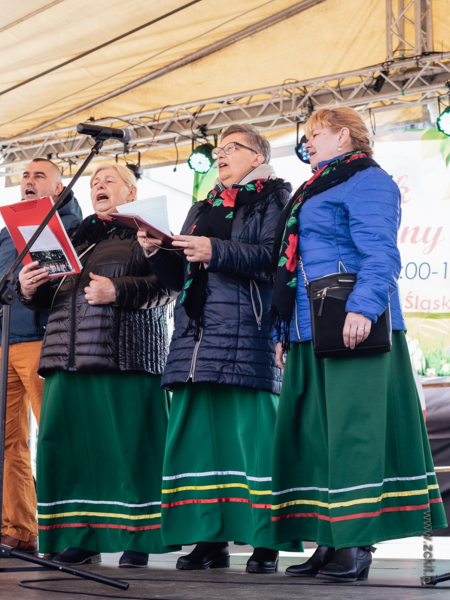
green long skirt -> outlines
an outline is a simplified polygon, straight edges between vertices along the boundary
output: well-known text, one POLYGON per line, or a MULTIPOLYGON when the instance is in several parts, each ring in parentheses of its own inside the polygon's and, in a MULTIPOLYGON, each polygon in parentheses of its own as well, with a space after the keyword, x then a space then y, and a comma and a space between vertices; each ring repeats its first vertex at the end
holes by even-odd
POLYGON ((394 332, 392 352, 372 357, 341 359, 316 359, 311 342, 293 344, 287 359, 275 432, 274 451, 272 509, 272 527, 274 540, 280 543, 292 540, 307 540, 338 549, 343 547, 366 546, 380 541, 424 534, 431 519, 433 529, 446 528, 446 519, 435 474, 426 430, 409 358, 404 332, 394 332))
POLYGON ((39 552, 57 552, 71 546, 99 552, 116 552, 130 550, 148 553, 162 553, 174 550, 163 546, 161 538, 161 479, 168 418, 167 393, 160 387, 161 377, 141 372, 118 372, 98 374, 81 374, 58 371, 46 378, 44 387, 37 458, 37 482, 39 537, 39 552))
POLYGON ((294 542, 273 544, 270 517, 272 445, 279 396, 265 391, 211 383, 190 383, 174 389, 172 398, 163 474, 162 536, 165 544, 191 544, 199 542, 221 542, 232 541, 249 544, 255 547, 303 551, 302 543, 294 542))

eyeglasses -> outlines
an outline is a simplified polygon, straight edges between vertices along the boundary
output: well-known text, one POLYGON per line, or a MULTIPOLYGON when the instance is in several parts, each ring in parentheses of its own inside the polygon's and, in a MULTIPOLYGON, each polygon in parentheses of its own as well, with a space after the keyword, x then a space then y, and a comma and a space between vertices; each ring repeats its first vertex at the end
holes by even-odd
POLYGON ((240 146, 253 152, 257 154, 261 154, 259 152, 249 147, 237 142, 229 142, 231 143, 227 143, 224 147, 217 147, 212 150, 212 155, 213 159, 217 159, 219 154, 221 150, 227 155, 228 155, 234 152, 236 148, 236 146, 240 146))

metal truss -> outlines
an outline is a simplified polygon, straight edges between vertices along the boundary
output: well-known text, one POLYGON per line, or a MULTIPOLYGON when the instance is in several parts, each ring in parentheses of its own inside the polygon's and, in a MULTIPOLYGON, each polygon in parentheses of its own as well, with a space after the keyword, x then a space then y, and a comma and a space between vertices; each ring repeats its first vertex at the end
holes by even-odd
MULTIPOLYGON (((213 98, 198 102, 179 105, 95 122, 106 126, 119 127, 128 126, 133 130, 133 136, 127 147, 116 141, 105 142, 103 157, 124 153, 143 153, 191 144, 194 137, 200 139, 219 134, 222 129, 236 122, 252 123, 262 131, 292 128, 300 121, 306 120, 313 110, 324 107, 350 106, 362 113, 373 113, 429 104, 439 95, 448 91, 446 84, 450 79, 450 52, 391 61, 365 69, 247 92, 242 94, 213 98)), ((92 138, 78 135, 75 128, 64 128, 1 141, 0 153, 3 159, 0 176, 10 175, 12 171, 17 172, 35 157, 50 156, 64 167, 70 164, 76 165, 82 161, 92 146, 92 138)))
POLYGON ((419 56, 425 53, 433 51, 432 18, 432 0, 386 0, 387 61, 397 58, 402 58, 414 56, 419 56))

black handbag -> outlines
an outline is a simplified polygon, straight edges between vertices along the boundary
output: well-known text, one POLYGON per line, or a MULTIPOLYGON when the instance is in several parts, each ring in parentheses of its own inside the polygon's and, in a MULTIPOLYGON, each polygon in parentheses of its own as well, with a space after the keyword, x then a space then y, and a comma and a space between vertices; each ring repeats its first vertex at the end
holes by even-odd
POLYGON ((345 309, 347 300, 352 291, 357 280, 357 273, 334 273, 308 282, 300 257, 300 267, 302 272, 310 303, 313 346, 316 357, 321 358, 360 357, 390 352, 392 345, 392 331, 390 309, 389 304, 385 311, 372 326, 368 338, 359 344, 352 350, 344 346, 343 335, 343 330, 347 313, 345 309))

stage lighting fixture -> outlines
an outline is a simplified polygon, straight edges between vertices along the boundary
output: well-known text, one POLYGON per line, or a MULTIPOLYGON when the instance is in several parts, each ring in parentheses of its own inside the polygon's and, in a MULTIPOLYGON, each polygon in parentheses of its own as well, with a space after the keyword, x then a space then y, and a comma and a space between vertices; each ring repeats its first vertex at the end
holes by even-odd
POLYGON ((214 162, 212 155, 213 145, 209 143, 204 143, 199 146, 193 150, 188 160, 188 164, 190 168, 199 173, 203 174, 208 172, 211 168, 214 162))
POLYGON ((295 151, 299 159, 303 162, 307 164, 310 164, 310 156, 308 151, 305 146, 307 142, 307 138, 304 134, 302 137, 295 147, 295 151))
POLYGON ((379 93, 384 85, 387 79, 383 76, 387 76, 389 75, 389 71, 385 70, 383 70, 375 79, 374 83, 372 87, 373 91, 377 93, 379 93))
POLYGON ((141 179, 143 175, 143 172, 139 164, 137 165, 129 163, 126 163, 126 167, 135 175, 137 181, 141 179))
POLYGON ((448 107, 440 114, 437 120, 437 127, 441 132, 447 136, 450 136, 450 107, 448 107))

